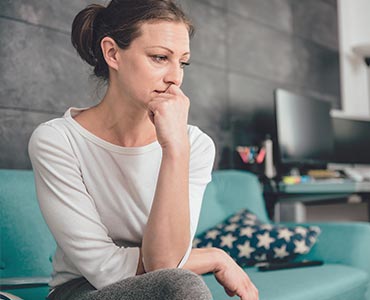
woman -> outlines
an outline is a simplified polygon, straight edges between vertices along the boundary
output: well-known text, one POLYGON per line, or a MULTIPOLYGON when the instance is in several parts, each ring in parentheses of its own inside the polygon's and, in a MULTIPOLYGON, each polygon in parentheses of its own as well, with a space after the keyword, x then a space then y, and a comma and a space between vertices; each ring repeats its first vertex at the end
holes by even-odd
POLYGON ((179 7, 172 0, 113 0, 108 6, 90 5, 75 17, 72 27, 72 43, 82 58, 94 67, 94 74, 108 83, 106 94, 98 105, 85 109, 70 108, 63 117, 41 124, 31 136, 29 151, 34 171, 40 207, 47 223, 58 245, 53 261, 50 299, 211 299, 210 292, 198 274, 213 272, 228 294, 240 296, 242 300, 257 299, 257 291, 247 276, 226 253, 218 249, 190 249, 197 225, 204 190, 210 180, 215 151, 213 141, 195 126, 187 125, 189 101, 180 88, 183 78, 184 67, 188 65, 190 57, 189 40, 194 28, 179 7))

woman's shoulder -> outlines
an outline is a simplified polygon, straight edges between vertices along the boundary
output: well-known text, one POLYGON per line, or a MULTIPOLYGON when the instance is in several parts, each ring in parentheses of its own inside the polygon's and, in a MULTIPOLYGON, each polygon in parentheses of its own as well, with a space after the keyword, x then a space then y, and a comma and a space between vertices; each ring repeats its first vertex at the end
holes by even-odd
POLYGON ((51 140, 58 139, 62 136, 67 136, 69 133, 74 131, 71 120, 72 118, 72 109, 78 110, 82 110, 84 109, 69 108, 62 116, 51 119, 38 125, 34 131, 31 137, 49 138, 51 140))
POLYGON ((68 144, 68 133, 70 130, 68 122, 64 117, 59 117, 47 121, 40 124, 35 128, 31 135, 28 146, 29 153, 36 153, 44 151, 49 151, 55 148, 62 148, 67 149, 66 145, 68 144))
POLYGON ((61 138, 59 131, 54 128, 53 126, 49 126, 48 123, 42 123, 34 130, 30 138, 28 145, 28 149, 30 154, 35 153, 37 153, 44 149, 45 150, 48 148, 52 147, 61 141, 60 136, 61 138))
POLYGON ((212 139, 208 134, 203 131, 198 127, 193 125, 188 125, 188 131, 192 152, 214 152, 215 150, 215 145, 212 139))
POLYGON ((68 125, 65 119, 63 118, 55 118, 40 124, 36 127, 31 136, 31 138, 37 137, 38 138, 45 138, 51 140, 52 140, 61 136, 67 130, 68 125))

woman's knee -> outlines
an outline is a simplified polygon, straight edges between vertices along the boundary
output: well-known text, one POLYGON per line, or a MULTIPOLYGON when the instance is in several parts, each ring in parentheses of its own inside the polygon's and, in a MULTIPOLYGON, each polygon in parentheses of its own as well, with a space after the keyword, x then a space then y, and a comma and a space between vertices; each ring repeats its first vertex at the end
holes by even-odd
POLYGON ((190 271, 182 269, 168 269, 164 270, 159 270, 157 274, 161 277, 163 292, 165 297, 162 299, 184 300, 192 299, 207 300, 213 299, 211 293, 207 286, 203 280, 202 277, 190 271))

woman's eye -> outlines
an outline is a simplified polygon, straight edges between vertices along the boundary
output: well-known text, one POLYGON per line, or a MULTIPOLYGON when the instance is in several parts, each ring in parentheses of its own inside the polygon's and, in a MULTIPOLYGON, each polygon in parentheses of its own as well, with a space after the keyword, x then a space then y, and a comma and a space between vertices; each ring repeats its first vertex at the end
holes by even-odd
MULTIPOLYGON (((152 55, 151 57, 154 62, 159 63, 164 63, 168 61, 168 56, 164 55, 152 55)), ((184 61, 180 62, 180 66, 182 69, 185 68, 185 67, 190 65, 190 62, 184 61)))
POLYGON ((190 62, 180 62, 180 64, 181 68, 185 68, 185 67, 190 65, 190 62))
POLYGON ((167 61, 168 57, 167 59, 167 56, 161 55, 153 55, 152 58, 155 62, 161 63, 167 61))

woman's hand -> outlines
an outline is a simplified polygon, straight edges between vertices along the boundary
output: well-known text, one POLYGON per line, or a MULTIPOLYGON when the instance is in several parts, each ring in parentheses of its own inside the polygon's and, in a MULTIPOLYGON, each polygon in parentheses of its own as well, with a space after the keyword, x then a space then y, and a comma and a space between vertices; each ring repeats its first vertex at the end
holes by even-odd
POLYGON ((229 296, 239 296, 241 300, 258 300, 258 291, 249 278, 243 269, 238 266, 235 262, 226 252, 218 248, 213 247, 209 248, 193 248, 187 261, 183 268, 200 275, 212 272, 218 281, 224 288, 226 292, 229 296))
POLYGON ((148 113, 151 120, 155 126, 158 141, 164 150, 166 148, 173 149, 177 149, 189 144, 187 130, 187 125, 190 102, 178 86, 171 84, 164 93, 158 93, 148 104, 148 113))
POLYGON ((220 250, 220 256, 221 254, 220 262, 215 271, 214 270, 214 275, 217 280, 224 288, 226 293, 231 297, 236 295, 240 297, 241 300, 258 300, 258 291, 248 276, 242 268, 238 266, 234 260, 225 252, 222 250, 220 250))

